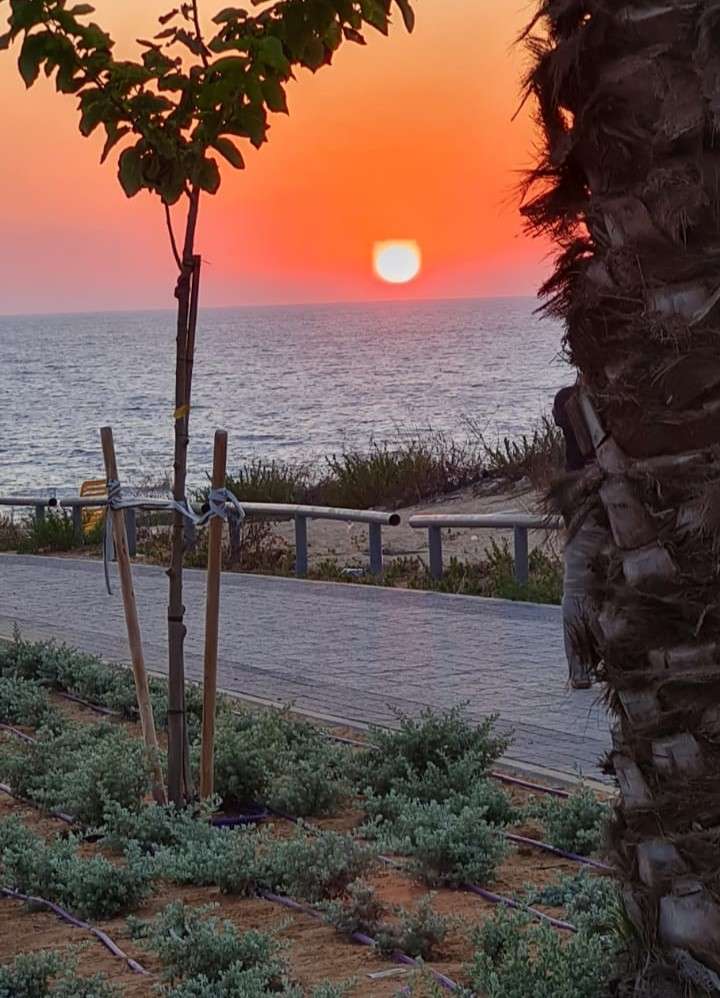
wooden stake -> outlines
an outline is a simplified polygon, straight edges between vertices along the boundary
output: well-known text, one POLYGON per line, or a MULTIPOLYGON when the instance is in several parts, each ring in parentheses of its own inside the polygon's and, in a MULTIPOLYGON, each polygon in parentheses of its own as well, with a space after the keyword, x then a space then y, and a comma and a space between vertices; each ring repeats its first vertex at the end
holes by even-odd
MULTIPOLYGON (((214 748, 216 701, 220 586, 222 562, 222 541, 224 520, 218 517, 212 517, 209 526, 204 666, 204 673, 200 792, 203 798, 211 797, 214 789, 214 748)), ((215 432, 212 480, 212 489, 221 489, 225 486, 227 455, 227 432, 222 429, 215 432)))
MULTIPOLYGON (((154 720, 144 659, 137 607, 133 584, 124 512, 108 508, 106 515, 111 517, 113 535, 122 593, 131 658, 143 738, 150 760, 153 779, 153 795, 157 803, 164 805, 167 801, 154 720)), ((108 482, 119 479, 112 427, 102 427, 101 432, 102 448, 108 482)))

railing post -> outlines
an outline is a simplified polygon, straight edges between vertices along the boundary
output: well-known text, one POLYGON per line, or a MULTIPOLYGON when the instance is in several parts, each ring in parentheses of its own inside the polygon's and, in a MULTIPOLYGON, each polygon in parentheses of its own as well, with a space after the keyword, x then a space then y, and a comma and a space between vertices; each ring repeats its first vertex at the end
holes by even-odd
POLYGON ((41 524, 45 519, 45 504, 35 504, 35 519, 37 524, 41 524))
POLYGON ((79 547, 83 541, 82 514, 82 510, 80 506, 72 506, 72 517, 74 541, 79 547))
POLYGON ((307 517, 295 515, 295 545, 296 549, 295 568, 295 573, 298 578, 306 577, 308 570, 307 522, 307 517))
POLYGON ((125 509, 125 523, 128 543, 129 555, 135 558, 137 551, 137 525, 136 512, 135 508, 130 507, 125 509))
POLYGON ((440 580, 443 575, 443 563, 442 540, 441 528, 438 526, 431 526, 428 530, 429 556, 430 566, 430 575, 433 580, 440 580))
POLYGON ((377 523, 369 523, 369 547, 370 569, 371 574, 380 576, 383 572, 382 529, 381 524, 377 523))
POLYGON ((521 585, 527 585, 529 578, 529 561, 528 528, 520 526, 514 526, 514 573, 515 581, 521 585))

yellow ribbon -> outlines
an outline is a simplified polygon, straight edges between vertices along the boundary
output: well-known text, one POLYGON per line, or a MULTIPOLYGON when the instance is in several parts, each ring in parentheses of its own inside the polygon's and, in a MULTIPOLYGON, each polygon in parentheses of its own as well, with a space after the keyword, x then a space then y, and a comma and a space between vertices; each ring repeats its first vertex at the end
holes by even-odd
POLYGON ((184 418, 188 416, 190 411, 190 404, 185 404, 175 409, 174 418, 176 421, 184 418))

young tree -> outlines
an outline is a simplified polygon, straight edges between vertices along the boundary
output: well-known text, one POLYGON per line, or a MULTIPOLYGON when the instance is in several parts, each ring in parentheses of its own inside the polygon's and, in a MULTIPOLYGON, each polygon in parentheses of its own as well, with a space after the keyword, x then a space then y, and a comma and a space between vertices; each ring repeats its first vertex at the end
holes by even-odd
POLYGON ((549 312, 565 320, 568 355, 582 373, 586 392, 584 409, 594 440, 599 464, 572 485, 575 507, 582 498, 607 518, 614 539, 607 561, 597 565, 597 629, 585 636, 597 641, 598 672, 615 718, 610 764, 622 792, 611 832, 612 850, 638 943, 631 994, 657 996, 720 993, 720 450, 720 7, 712 0, 543 0, 526 37, 534 58, 527 89, 537 100, 545 147, 523 210, 532 229, 557 239, 561 249, 554 274, 544 287, 549 312))
MULTIPOLYGON (((142 56, 136 61, 115 57, 113 39, 90 18, 95 9, 88 3, 68 4, 65 0, 0 0, 0 9, 9 7, 8 31, 0 37, 0 50, 19 42, 18 68, 28 88, 35 83, 41 71, 54 78, 57 91, 77 96, 81 133, 87 137, 100 127, 106 133, 102 162, 119 146, 118 178, 128 198, 149 190, 162 201, 178 274, 176 287, 177 319, 173 496, 178 503, 185 503, 192 377, 201 260, 194 247, 202 193, 216 194, 221 182, 218 156, 239 170, 245 163, 236 139, 247 140, 258 149, 267 139, 269 113, 287 113, 286 86, 298 65, 314 71, 327 64, 344 39, 364 44, 363 29, 367 24, 386 35, 393 3, 398 8, 408 30, 413 30, 413 13, 408 0, 254 0, 256 14, 233 6, 216 12, 206 32, 198 0, 185 0, 159 18, 159 29, 150 40, 139 40, 142 56), (174 235, 170 208, 179 203, 186 205, 184 236, 179 245, 174 235)), ((169 729, 168 784, 170 800, 178 802, 186 798, 190 786, 184 701, 183 514, 177 511, 174 517, 168 611, 169 671, 168 725, 169 729)))

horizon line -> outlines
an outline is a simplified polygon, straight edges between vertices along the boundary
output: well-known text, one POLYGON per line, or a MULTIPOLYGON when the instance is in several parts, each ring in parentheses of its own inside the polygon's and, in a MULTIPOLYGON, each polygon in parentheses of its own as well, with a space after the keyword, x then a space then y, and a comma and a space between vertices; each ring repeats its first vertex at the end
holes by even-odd
MULTIPOLYGON (((344 299, 317 301, 262 303, 254 303, 200 306, 198 313, 216 311, 306 308, 357 305, 386 305, 509 300, 538 300, 538 294, 516 294, 514 295, 468 295, 441 297, 415 298, 344 299)), ((0 312, 0 319, 19 318, 38 318, 58 316, 126 315, 146 312, 175 314, 176 309, 172 307, 153 306, 129 309, 125 308, 108 308, 76 309, 56 311, 0 312)))

